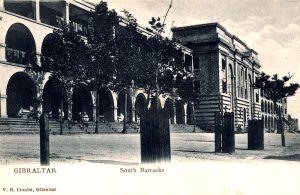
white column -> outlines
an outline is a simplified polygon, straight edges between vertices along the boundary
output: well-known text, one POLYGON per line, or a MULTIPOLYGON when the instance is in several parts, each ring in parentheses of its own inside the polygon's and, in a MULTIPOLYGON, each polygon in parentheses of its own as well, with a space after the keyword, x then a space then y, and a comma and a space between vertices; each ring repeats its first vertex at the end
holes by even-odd
POLYGON ((5 52, 6 45, 4 43, 0 43, 0 61, 6 61, 6 57, 5 52))
POLYGON ((63 11, 63 15, 64 21, 66 24, 69 24, 69 12, 70 14, 69 5, 70 3, 69 2, 65 2, 65 6, 63 11))
POLYGON ((1 94, 0 97, 0 107, 1 111, 0 109, 1 114, 1 118, 5 118, 9 117, 7 115, 7 96, 3 94, 1 94))
POLYGON ((174 109, 174 124, 177 124, 177 117, 176 108, 176 104, 174 100, 173 111, 174 109))
POLYGON ((4 10, 4 0, 0 0, 0 9, 4 10))
POLYGON ((132 94, 134 93, 131 92, 130 94, 132 106, 132 122, 137 122, 135 113, 136 109, 135 111, 135 105, 136 99, 132 94))
POLYGON ((184 104, 184 118, 183 116, 184 119, 183 124, 187 124, 187 104, 184 104))
POLYGON ((35 54, 35 60, 36 66, 42 67, 40 66, 42 66, 41 61, 41 53, 37 52, 35 54))
POLYGON ((35 0, 35 18, 37 22, 40 22, 40 0, 35 0))
POLYGON ((117 116, 118 118, 117 113, 117 109, 119 108, 115 107, 114 108, 114 120, 116 123, 117 120, 117 116))

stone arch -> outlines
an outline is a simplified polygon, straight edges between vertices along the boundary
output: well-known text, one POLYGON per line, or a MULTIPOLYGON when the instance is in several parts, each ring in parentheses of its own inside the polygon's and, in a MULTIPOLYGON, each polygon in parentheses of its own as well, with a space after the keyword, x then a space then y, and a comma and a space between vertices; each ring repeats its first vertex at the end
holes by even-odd
POLYGON ((267 113, 267 103, 268 102, 264 101, 264 112, 267 113))
POLYGON ((164 109, 168 111, 169 115, 170 123, 173 124, 174 124, 174 104, 172 100, 173 99, 167 98, 166 103, 165 101, 164 109))
POLYGON ((184 116, 185 114, 184 109, 184 105, 182 101, 181 100, 177 100, 175 103, 176 109, 176 123, 179 124, 185 124, 184 116))
POLYGON ((75 120, 80 120, 81 115, 84 111, 89 117, 89 120, 93 120, 93 105, 92 96, 89 90, 86 85, 82 84, 78 84, 73 90, 72 99, 72 118, 75 120))
MULTIPOLYGON (((150 102, 150 108, 156 108, 157 107, 156 100, 157 102, 157 98, 155 96, 153 97, 152 98, 150 102)), ((159 103, 158 101, 159 108, 162 108, 162 106, 160 98, 158 99, 159 103)))
POLYGON ((24 24, 19 23, 15 23, 10 26, 8 30, 5 38, 6 50, 6 60, 9 62, 20 64, 28 65, 29 64, 35 65, 36 44, 33 36, 31 32, 24 24))
POLYGON ((98 106, 99 114, 100 115, 102 115, 106 121, 113 122, 114 120, 114 103, 113 96, 110 90, 106 87, 102 87, 98 90, 99 104, 99 108, 98 106))
POLYGON ((231 110, 234 110, 234 84, 235 83, 234 80, 234 74, 233 69, 231 64, 229 64, 228 69, 229 69, 228 72, 228 77, 227 82, 228 88, 227 86, 227 91, 230 96, 231 102, 231 110))
POLYGON ((8 117, 18 117, 20 113, 19 113, 21 109, 29 110, 32 111, 36 111, 38 105, 37 96, 37 87, 35 82, 34 81, 27 73, 23 72, 18 72, 14 74, 13 74, 9 80, 7 86, 6 90, 7 100, 7 113, 8 117))
POLYGON ((127 91, 125 92, 124 90, 122 91, 118 94, 117 107, 118 107, 117 111, 117 115, 120 116, 121 116, 121 113, 124 117, 125 105, 125 93, 128 93, 127 94, 127 120, 128 122, 132 122, 133 118, 132 113, 132 102, 130 94, 127 91))
POLYGON ((54 55, 56 50, 55 45, 53 43, 57 41, 59 37, 53 33, 49 33, 44 39, 42 43, 41 52, 42 55, 41 60, 41 65, 43 70, 45 71, 49 71, 51 67, 51 60, 49 59, 53 58, 54 55))
POLYGON ((240 81, 239 81, 241 85, 240 86, 241 98, 244 98, 244 86, 243 88, 244 82, 244 71, 243 67, 241 67, 240 74, 240 81))
POLYGON ((194 110, 193 105, 190 101, 187 105, 187 124, 190 125, 194 124, 193 121, 193 117, 194 119, 193 114, 193 108, 194 110))
POLYGON ((253 91, 252 86, 252 78, 250 74, 248 74, 247 86, 247 90, 246 99, 249 99, 251 104, 252 104, 252 89, 253 91))
POLYGON ((270 131, 271 129, 271 118, 272 117, 268 116, 268 127, 270 131))
POLYGON ((49 78, 44 87, 42 96, 43 98, 43 112, 49 113, 49 118, 58 119, 59 119, 61 107, 61 106, 64 108, 62 108, 64 119, 68 119, 68 103, 67 92, 64 86, 58 80, 53 78, 49 78))
POLYGON ((138 122, 139 122, 140 117, 143 110, 147 109, 147 100, 144 94, 143 93, 139 93, 136 98, 135 105, 135 121, 138 122))

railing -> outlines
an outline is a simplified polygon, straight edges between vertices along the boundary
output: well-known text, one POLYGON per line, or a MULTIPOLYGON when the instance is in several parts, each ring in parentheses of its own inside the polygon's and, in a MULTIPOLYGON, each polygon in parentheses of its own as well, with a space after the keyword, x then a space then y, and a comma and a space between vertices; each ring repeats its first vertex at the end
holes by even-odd
POLYGON ((7 47, 6 50, 6 58, 8 62, 11 62, 19 64, 28 64, 29 61, 28 56, 25 51, 22 51, 10 48, 7 47))
POLYGON ((58 27, 62 27, 64 23, 64 18, 59 16, 55 16, 55 22, 56 22, 55 26, 58 27))
POLYGON ((88 33, 88 27, 85 25, 80 24, 73 21, 70 21, 70 25, 72 26, 75 31, 82 35, 86 36, 88 33))

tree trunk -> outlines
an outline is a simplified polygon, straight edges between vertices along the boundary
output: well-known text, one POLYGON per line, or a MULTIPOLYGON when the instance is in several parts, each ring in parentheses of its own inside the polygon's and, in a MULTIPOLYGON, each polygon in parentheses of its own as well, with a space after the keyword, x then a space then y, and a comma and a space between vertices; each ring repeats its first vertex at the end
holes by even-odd
POLYGON ((98 95, 99 97, 98 90, 96 90, 96 112, 95 127, 95 134, 98 134, 99 128, 99 99, 98 95))
POLYGON ((61 97, 60 112, 60 121, 59 119, 60 125, 60 135, 63 135, 63 118, 62 114, 63 112, 63 96, 64 98, 63 94, 63 90, 64 91, 62 86, 61 97))
POLYGON ((124 110, 124 114, 123 125, 123 129, 122 133, 126 134, 127 132, 126 124, 127 122, 127 91, 125 88, 124 92, 125 90, 125 96, 124 100, 125 98, 124 110))
POLYGON ((273 101, 274 107, 276 111, 278 118, 277 126, 277 130, 278 132, 278 129, 281 134, 281 138, 282 146, 285 147, 285 134, 283 125, 282 114, 281 114, 279 109, 278 108, 276 102, 278 101, 273 101))
POLYGON ((157 111, 159 108, 159 88, 158 77, 159 71, 157 68, 156 75, 156 105, 157 111))
POLYGON ((195 115, 195 106, 193 103, 193 132, 195 133, 196 132, 196 128, 195 115))

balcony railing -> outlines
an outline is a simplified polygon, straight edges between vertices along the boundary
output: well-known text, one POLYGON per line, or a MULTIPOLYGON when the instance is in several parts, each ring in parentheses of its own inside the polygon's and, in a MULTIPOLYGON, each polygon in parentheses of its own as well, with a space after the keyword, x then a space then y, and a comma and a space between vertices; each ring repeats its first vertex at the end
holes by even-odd
POLYGON ((77 33, 78 31, 78 34, 86 36, 88 33, 88 27, 85 25, 80 24, 73 21, 70 21, 70 24, 77 33))
POLYGON ((29 62, 29 58, 28 54, 24 51, 22 51, 10 48, 6 48, 6 58, 8 62, 11 62, 19 64, 28 64, 29 62))

